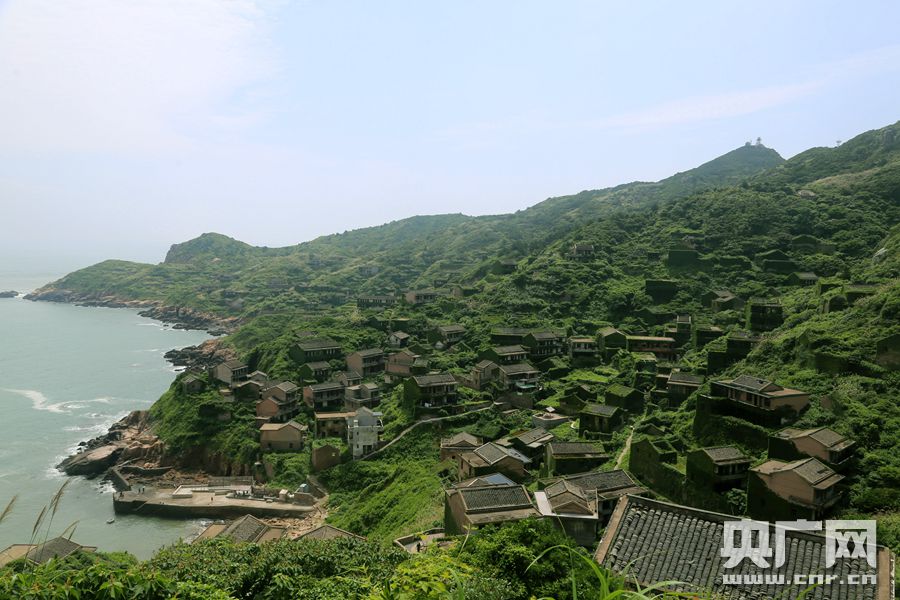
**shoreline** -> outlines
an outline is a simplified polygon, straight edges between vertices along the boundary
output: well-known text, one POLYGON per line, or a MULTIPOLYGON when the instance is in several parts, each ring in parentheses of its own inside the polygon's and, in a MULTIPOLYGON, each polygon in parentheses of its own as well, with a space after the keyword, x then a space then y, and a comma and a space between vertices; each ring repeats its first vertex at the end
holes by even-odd
POLYGON ((88 307, 117 308, 126 308, 138 311, 139 316, 152 319, 171 326, 176 329, 205 331, 210 335, 218 337, 232 333, 240 326, 240 320, 236 317, 223 317, 188 308, 170 305, 154 300, 137 300, 125 299, 112 295, 99 296, 87 294, 80 294, 67 290, 61 290, 45 286, 19 296, 23 299, 36 302, 51 302, 88 307))

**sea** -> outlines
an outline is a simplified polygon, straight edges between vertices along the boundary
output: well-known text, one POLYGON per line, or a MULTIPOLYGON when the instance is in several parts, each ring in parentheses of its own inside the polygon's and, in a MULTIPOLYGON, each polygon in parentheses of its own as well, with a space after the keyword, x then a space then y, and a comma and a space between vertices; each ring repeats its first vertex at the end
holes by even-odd
MULTIPOLYGON (((209 338, 205 332, 178 330, 125 309, 82 307, 55 303, 27 301, 20 297, 0 300, 0 511, 15 497, 13 509, 0 524, 0 550, 12 544, 52 538, 74 526, 73 541, 105 551, 127 551, 142 559, 149 559, 158 548, 195 536, 207 522, 114 515, 112 486, 98 478, 68 477, 56 469, 56 465, 86 440, 104 433, 110 425, 133 410, 147 408, 167 389, 178 371, 163 358, 168 350, 197 344, 209 338), (51 522, 48 516, 37 533, 32 530, 39 514, 66 480, 70 480, 51 522)), ((62 273, 16 273, 0 271, 0 291, 28 292, 58 278, 62 273)))

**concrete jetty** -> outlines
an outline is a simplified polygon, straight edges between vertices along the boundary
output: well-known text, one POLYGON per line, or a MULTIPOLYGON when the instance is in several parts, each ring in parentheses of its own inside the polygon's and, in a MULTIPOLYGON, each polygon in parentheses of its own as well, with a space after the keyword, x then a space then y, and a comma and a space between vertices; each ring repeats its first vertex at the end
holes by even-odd
POLYGON ((206 518, 221 519, 234 518, 248 514, 258 517, 287 517, 300 518, 315 510, 315 503, 299 503, 271 498, 262 499, 247 495, 224 493, 220 490, 193 489, 188 493, 175 493, 171 490, 162 490, 144 489, 142 493, 138 487, 138 491, 127 491, 119 492, 114 495, 114 509, 117 514, 134 514, 178 518, 206 518))

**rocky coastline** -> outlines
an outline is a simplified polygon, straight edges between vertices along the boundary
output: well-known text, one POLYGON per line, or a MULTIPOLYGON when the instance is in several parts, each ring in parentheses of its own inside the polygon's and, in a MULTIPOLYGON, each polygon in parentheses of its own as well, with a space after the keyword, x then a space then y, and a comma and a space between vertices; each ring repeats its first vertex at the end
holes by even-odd
POLYGON ((0 291, 0 298, 14 298, 18 296, 19 292, 13 290, 9 290, 7 291, 0 291))
POLYGON ((122 299, 114 295, 87 294, 46 286, 26 295, 25 300, 64 303, 91 307, 128 308, 138 310, 139 315, 169 324, 178 329, 205 330, 211 335, 220 336, 236 331, 240 321, 235 317, 223 317, 185 307, 171 306, 158 301, 122 299))

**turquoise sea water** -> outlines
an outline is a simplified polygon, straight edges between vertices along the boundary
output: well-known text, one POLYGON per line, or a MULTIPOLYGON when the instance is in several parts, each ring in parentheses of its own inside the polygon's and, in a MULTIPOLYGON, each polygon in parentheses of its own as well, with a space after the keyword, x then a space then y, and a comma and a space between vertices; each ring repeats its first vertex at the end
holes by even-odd
MULTIPOLYGON (((15 299, 0 299, 0 511, 14 494, 19 496, 13 512, 0 525, 0 549, 12 543, 28 543, 36 516, 67 477, 54 468, 79 442, 103 433, 111 424, 132 410, 148 408, 170 384, 176 372, 162 357, 169 349, 196 344, 209 337, 204 332, 176 330, 125 309, 89 308, 15 299)), ((112 487, 102 481, 72 478, 50 529, 50 538, 77 521, 73 540, 108 551, 126 550, 146 559, 159 547, 195 534, 204 524, 197 522, 114 515, 112 507, 112 487)), ((28 291, 56 278, 52 275, 16 275, 0 273, 0 290, 28 291)))

